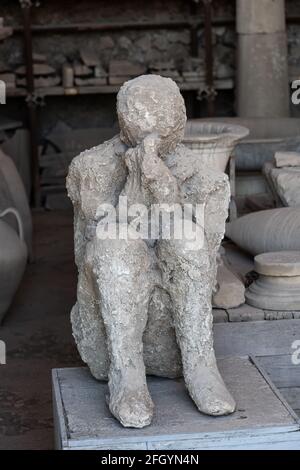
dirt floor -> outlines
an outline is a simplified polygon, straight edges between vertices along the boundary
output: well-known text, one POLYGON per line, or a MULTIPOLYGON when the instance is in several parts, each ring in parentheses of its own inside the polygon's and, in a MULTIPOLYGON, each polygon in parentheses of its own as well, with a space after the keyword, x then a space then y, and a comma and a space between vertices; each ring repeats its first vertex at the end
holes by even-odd
POLYGON ((14 302, 0 328, 0 339, 6 342, 7 352, 7 365, 0 365, 0 449, 53 449, 52 401, 51 392, 51 369, 58 367, 78 366, 81 362, 72 339, 69 315, 76 296, 76 269, 74 265, 73 252, 72 215, 65 212, 40 212, 34 214, 35 240, 35 262, 29 265, 14 302))

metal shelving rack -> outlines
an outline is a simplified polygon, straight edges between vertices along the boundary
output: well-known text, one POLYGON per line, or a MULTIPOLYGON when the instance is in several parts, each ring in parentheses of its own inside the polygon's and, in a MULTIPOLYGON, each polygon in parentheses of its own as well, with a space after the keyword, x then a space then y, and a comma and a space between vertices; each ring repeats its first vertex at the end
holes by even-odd
MULTIPOLYGON (((84 87, 75 87, 72 94, 66 94, 63 86, 36 89, 34 84, 32 35, 45 32, 50 32, 63 34, 88 32, 95 31, 99 32, 135 29, 168 29, 189 28, 191 37, 191 57, 198 57, 198 43, 197 32, 200 27, 204 27, 206 64, 205 80, 198 83, 186 83, 178 84, 183 91, 192 91, 202 99, 206 99, 208 103, 208 116, 214 116, 214 101, 217 89, 233 89, 233 80, 214 80, 213 73, 212 16, 212 0, 190 0, 190 14, 188 19, 177 21, 130 22, 69 24, 63 25, 58 24, 38 25, 32 24, 32 10, 37 6, 35 0, 19 0, 23 15, 23 25, 13 27, 13 34, 24 34, 24 41, 26 72, 27 85, 25 89, 17 88, 8 90, 8 97, 25 97, 28 111, 28 121, 31 139, 32 196, 32 203, 35 207, 40 205, 40 191, 38 149, 38 124, 37 109, 45 96, 68 96, 92 94, 103 94, 116 93, 120 87, 108 85, 95 87, 88 86, 84 87), (200 2, 202 6, 202 17, 200 13, 200 2)), ((213 22, 218 25, 228 24, 228 19, 219 19, 213 22)))

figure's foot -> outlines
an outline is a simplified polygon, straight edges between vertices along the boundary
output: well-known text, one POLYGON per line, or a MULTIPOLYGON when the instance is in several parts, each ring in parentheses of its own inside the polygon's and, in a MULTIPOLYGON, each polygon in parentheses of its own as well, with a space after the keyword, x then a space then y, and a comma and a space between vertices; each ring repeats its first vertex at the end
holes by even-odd
POLYGON ((109 398, 109 407, 111 412, 120 422, 125 427, 142 428, 151 424, 153 414, 154 406, 146 385, 139 388, 134 388, 120 387, 115 395, 111 395, 109 398))
POLYGON ((208 365, 201 363, 184 373, 185 381, 191 397, 200 411, 206 414, 216 416, 227 415, 233 413, 236 407, 235 401, 229 392, 219 372, 216 364, 208 365))

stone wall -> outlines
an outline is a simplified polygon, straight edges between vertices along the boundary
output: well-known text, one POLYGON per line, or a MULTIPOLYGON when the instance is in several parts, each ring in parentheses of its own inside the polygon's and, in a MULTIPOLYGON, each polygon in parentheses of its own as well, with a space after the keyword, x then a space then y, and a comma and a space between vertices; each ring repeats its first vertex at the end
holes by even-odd
MULTIPOLYGON (((65 34, 39 33, 34 35, 34 52, 46 54, 48 63, 60 74, 62 66, 66 61, 71 62, 79 60, 79 52, 82 45, 90 45, 98 54, 106 69, 111 59, 127 59, 148 65, 152 62, 166 62, 173 58, 176 68, 180 69, 185 60, 190 54, 190 34, 188 28, 179 30, 126 30, 113 32, 65 34)), ((181 20, 189 16, 189 2, 185 0, 153 0, 149 2, 138 0, 115 0, 105 1, 88 0, 75 2, 68 0, 63 2, 56 0, 49 2, 41 0, 41 6, 34 11, 34 24, 62 24, 86 22, 146 21, 181 20)), ((83 97, 46 97, 46 107, 41 110, 41 121, 43 125, 43 134, 47 133, 58 118, 73 127, 87 127, 87 115, 89 127, 112 125, 115 119, 115 95, 85 96, 83 97)), ((214 18, 231 18, 231 22, 223 26, 214 27, 213 37, 215 60, 215 76, 219 78, 234 78, 236 54, 235 13, 235 0, 213 0, 214 18)), ((23 62, 23 43, 21 33, 0 43, 0 69, 8 68, 13 70, 23 62)), ((289 64, 295 74, 300 70, 300 24, 288 24, 289 64)), ((5 17, 5 23, 9 25, 22 25, 22 18, 18 2, 1 0, 1 16, 5 17)), ((218 115, 234 115, 234 90, 219 91, 216 106, 218 115)), ((286 0, 287 16, 300 15, 300 0, 286 0)), ((6 107, 7 114, 12 116, 19 107, 16 103, 20 99, 10 98, 6 107)), ((187 92, 185 95, 189 116, 195 115, 195 107, 191 106, 194 94, 187 92)), ((199 45, 199 56, 204 60, 204 33, 200 28, 198 35, 199 45)), ((196 111, 197 115, 205 115, 205 106, 201 101, 196 111)))
MULTIPOLYGON (((106 69, 111 59, 127 59, 147 65, 154 62, 167 62, 173 59, 176 68, 180 70, 186 58, 190 56, 190 29, 162 30, 129 30, 99 33, 95 32, 72 34, 39 33, 34 35, 34 51, 46 55, 48 63, 60 74, 64 63, 78 61, 80 57, 79 52, 82 45, 91 46, 99 55, 102 64, 106 69)), ((33 24, 62 24, 86 22, 110 22, 123 21, 127 22, 140 21, 159 21, 182 20, 189 16, 189 3, 185 0, 154 0, 150 2, 135 0, 119 0, 103 1, 87 0, 83 2, 53 0, 49 2, 41 1, 40 7, 34 10, 33 24)), ((46 98, 47 107, 42 110, 41 119, 43 126, 43 134, 49 131, 56 119, 60 119, 75 127, 84 127, 89 119, 89 126, 109 126, 115 121, 114 95, 102 95, 70 98, 46 98)), ((221 77, 234 76, 234 47, 235 43, 234 24, 231 28, 219 27, 214 30, 214 42, 216 58, 215 73, 221 77)), ((0 68, 15 70, 23 61, 23 46, 22 35, 19 34, 0 44, 0 68)), ((7 24, 14 25, 23 24, 18 2, 3 0, 2 13, 7 24)), ((214 1, 217 17, 234 16, 234 1, 214 1)), ((228 92, 218 97, 217 103, 220 103, 220 112, 226 107, 225 114, 233 114, 232 93, 228 92)), ((204 39, 203 30, 199 30, 199 55, 204 61, 204 39)), ((192 116, 195 112, 191 105, 193 99, 190 92, 185 93, 189 115, 192 116)), ((8 114, 14 114, 16 99, 10 97, 7 109, 8 114)), ((203 107, 200 103, 200 115, 203 107)))

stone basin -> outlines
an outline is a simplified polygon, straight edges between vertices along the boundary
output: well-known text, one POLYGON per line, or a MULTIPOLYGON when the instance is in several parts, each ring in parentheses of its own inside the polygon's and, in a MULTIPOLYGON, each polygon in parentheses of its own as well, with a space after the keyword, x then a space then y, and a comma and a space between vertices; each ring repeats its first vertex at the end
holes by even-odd
POLYGON ((239 171, 260 171, 264 163, 273 159, 275 152, 280 151, 300 151, 300 118, 247 118, 233 117, 227 118, 223 117, 221 118, 198 119, 193 121, 197 121, 199 124, 209 122, 215 124, 220 123, 230 125, 244 126, 250 130, 249 136, 241 142, 238 142, 235 149, 236 161, 236 169, 239 171))
POLYGON ((212 122, 199 119, 189 120, 188 119, 185 131, 185 135, 182 143, 188 147, 202 159, 207 167, 224 172, 225 172, 229 159, 237 143, 242 139, 247 136, 249 132, 248 129, 242 126, 221 122, 212 122))

